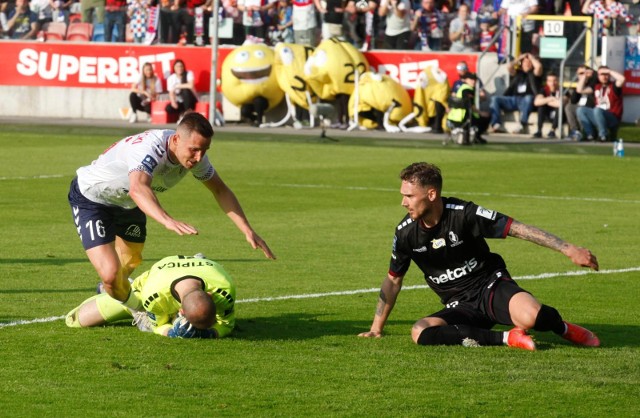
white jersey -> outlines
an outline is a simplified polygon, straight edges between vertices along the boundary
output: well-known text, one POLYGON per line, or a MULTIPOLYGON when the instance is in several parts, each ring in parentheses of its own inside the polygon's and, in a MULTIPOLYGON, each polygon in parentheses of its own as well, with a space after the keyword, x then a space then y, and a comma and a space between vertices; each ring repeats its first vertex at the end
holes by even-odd
POLYGON ((128 194, 130 186, 129 179, 129 174, 134 171, 142 171, 152 177, 151 188, 156 192, 163 192, 174 186, 190 171, 197 180, 206 181, 213 177, 215 171, 206 155, 190 170, 177 163, 170 161, 168 154, 168 141, 170 136, 174 134, 175 130, 150 130, 145 132, 125 138, 115 143, 105 151, 90 165, 79 168, 77 172, 79 189, 84 196, 90 200, 97 203, 129 209, 136 207, 135 203, 128 194))

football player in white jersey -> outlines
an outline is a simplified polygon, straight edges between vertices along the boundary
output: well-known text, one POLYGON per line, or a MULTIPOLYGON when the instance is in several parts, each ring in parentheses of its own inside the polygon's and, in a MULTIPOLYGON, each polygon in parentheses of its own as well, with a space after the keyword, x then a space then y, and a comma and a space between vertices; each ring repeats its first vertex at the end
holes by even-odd
POLYGON ((211 192, 220 207, 234 223, 254 249, 260 248, 268 259, 276 258, 264 240, 254 231, 233 191, 226 185, 210 162, 206 154, 210 146, 213 130, 208 120, 198 113, 193 112, 184 116, 176 130, 151 130, 122 139, 111 146, 89 165, 79 168, 70 188, 69 199, 75 224, 87 255, 102 281, 106 292, 129 308, 135 310, 141 310, 141 302, 131 289, 128 277, 139 264, 146 236, 146 216, 150 217, 178 235, 198 235, 198 230, 192 225, 174 218, 161 206, 156 193, 165 191, 174 186, 189 172, 211 192))

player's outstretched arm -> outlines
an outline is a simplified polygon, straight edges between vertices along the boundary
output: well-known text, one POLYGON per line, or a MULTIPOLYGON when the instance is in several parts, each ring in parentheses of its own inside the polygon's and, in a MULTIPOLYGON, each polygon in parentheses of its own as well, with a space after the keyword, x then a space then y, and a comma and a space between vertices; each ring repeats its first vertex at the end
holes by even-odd
POLYGON ((576 265, 590 268, 597 271, 599 267, 596 256, 589 250, 575 245, 565 241, 554 235, 536 227, 513 220, 508 235, 528 241, 560 252, 569 258, 576 265))
POLYGON ((381 338, 384 326, 395 304, 398 295, 401 289, 404 276, 394 277, 388 274, 382 283, 377 306, 373 322, 369 331, 361 333, 357 336, 371 338, 381 338))
POLYGON ((275 256, 266 243, 253 229, 250 225, 248 220, 238 200, 233 192, 224 182, 216 172, 212 178, 204 182, 205 186, 211 191, 220 207, 234 223, 240 231, 242 231, 250 245, 255 249, 260 248, 268 259, 275 259, 275 256))
POLYGON ((136 204, 145 214, 158 222, 170 230, 180 235, 198 235, 197 229, 191 225, 177 220, 173 218, 163 209, 151 187, 151 177, 146 173, 139 171, 134 171, 129 174, 130 185, 129 194, 136 204))

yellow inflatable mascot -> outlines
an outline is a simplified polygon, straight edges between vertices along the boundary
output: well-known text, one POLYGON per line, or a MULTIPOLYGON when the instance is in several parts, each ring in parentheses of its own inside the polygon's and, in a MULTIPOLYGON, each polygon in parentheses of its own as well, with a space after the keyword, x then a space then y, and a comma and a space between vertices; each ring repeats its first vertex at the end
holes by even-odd
POLYGON ((221 74, 221 91, 230 102, 241 108, 243 117, 251 119, 256 126, 262 123, 264 112, 277 106, 283 100, 284 92, 279 87, 276 76, 273 70, 275 57, 273 49, 263 44, 247 43, 233 50, 226 58, 222 65, 221 74))
POLYGON ((369 70, 369 65, 363 54, 350 43, 345 40, 336 37, 332 37, 321 42, 308 59, 305 65, 305 78, 315 93, 323 100, 333 100, 337 94, 352 94, 355 88, 356 72, 360 75, 369 70))
MULTIPOLYGON (((309 110, 312 105, 317 101, 317 97, 310 87, 304 77, 304 67, 308 57, 313 53, 314 47, 289 43, 277 43, 274 49, 275 55, 273 66, 279 88, 284 92, 287 105, 287 112, 283 119, 278 122, 266 124, 269 127, 275 127, 282 126, 292 118, 294 121, 294 127, 301 128, 302 124, 297 120, 296 113, 296 105, 300 108, 309 110)), ((314 118, 311 116, 310 127, 314 127, 314 118)))
POLYGON ((437 67, 429 66, 424 69, 420 74, 416 85, 414 97, 414 105, 416 114, 416 118, 420 126, 431 126, 434 133, 441 133, 446 127, 446 118, 444 117, 450 93, 450 88, 446 73, 437 67))
POLYGON ((412 112, 412 102, 408 92, 396 81, 390 77, 391 76, 368 72, 360 76, 357 93, 351 95, 348 106, 350 117, 353 117, 356 109, 358 114, 358 124, 367 129, 373 129, 382 126, 389 132, 399 132, 398 124, 408 115, 412 112))
POLYGON ((305 65, 305 79, 316 95, 323 101, 334 101, 337 117, 335 123, 330 126, 333 128, 348 129, 348 113, 347 106, 350 95, 354 92, 357 80, 360 76, 369 70, 369 65, 363 54, 350 43, 341 38, 333 37, 321 42, 307 61, 305 65))

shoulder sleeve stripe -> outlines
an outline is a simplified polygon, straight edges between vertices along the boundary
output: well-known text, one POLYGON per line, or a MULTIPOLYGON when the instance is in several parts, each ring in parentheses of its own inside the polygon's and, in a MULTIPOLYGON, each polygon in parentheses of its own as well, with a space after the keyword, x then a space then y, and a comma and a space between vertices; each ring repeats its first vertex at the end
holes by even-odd
POLYGON ((464 206, 462 205, 450 204, 446 204, 446 208, 448 209, 455 210, 463 210, 464 208, 464 206))

